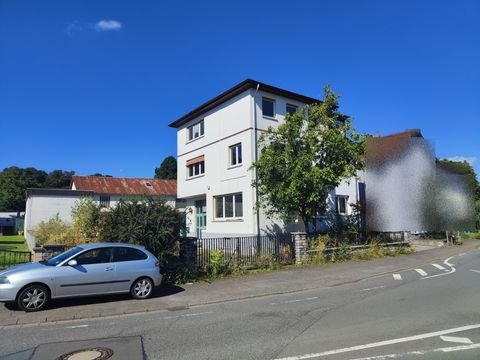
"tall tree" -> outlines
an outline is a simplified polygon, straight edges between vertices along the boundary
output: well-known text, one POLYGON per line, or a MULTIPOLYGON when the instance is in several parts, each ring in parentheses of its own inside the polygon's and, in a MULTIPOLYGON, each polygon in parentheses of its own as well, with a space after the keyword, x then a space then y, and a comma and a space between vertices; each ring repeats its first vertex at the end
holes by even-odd
POLYGON ((154 178, 159 179, 177 179, 177 161, 173 156, 169 156, 164 159, 159 168, 155 168, 155 173, 154 178))
POLYGON ((54 170, 48 174, 44 183, 43 187, 50 188, 69 188, 71 184, 72 176, 76 173, 73 171, 54 170))
POLYGON ((14 166, 4 169, 0 174, 0 211, 24 211, 25 209, 26 194, 25 193, 27 188, 34 188, 43 187, 44 184, 47 177, 47 172, 43 171, 30 167, 31 168, 21 168, 14 166))
POLYGON ((268 216, 278 215, 287 220, 298 216, 308 225, 317 215, 325 213, 328 193, 342 181, 355 175, 356 171, 363 168, 361 159, 364 149, 364 137, 355 131, 349 117, 339 113, 338 97, 329 87, 325 87, 324 99, 322 103, 306 106, 295 114, 286 116, 285 122, 276 129, 270 128, 260 136, 259 145, 261 149, 259 158, 252 166, 257 172, 257 178, 253 183, 259 193, 258 207, 264 209, 268 216))

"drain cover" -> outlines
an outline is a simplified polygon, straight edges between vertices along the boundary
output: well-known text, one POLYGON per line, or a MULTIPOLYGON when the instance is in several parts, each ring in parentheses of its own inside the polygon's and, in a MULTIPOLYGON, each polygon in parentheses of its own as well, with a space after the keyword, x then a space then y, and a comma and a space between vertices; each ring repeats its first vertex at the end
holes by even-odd
POLYGON ((113 350, 109 348, 103 347, 95 347, 91 348, 87 348, 73 351, 66 354, 60 356, 55 360, 105 360, 110 358, 113 354, 113 350))

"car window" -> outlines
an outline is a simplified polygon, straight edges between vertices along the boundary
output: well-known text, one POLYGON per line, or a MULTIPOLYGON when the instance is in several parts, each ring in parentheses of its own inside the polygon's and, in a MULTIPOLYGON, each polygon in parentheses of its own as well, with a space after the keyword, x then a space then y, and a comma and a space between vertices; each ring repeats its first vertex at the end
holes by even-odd
POLYGON ((45 262, 45 264, 51 266, 55 266, 67 259, 71 257, 77 253, 81 252, 84 249, 80 247, 74 247, 52 258, 45 262))
POLYGON ((97 264, 105 263, 109 263, 111 259, 112 248, 98 248, 89 250, 81 254, 75 258, 80 265, 97 264))
POLYGON ((147 259, 147 255, 143 252, 137 249, 124 247, 119 247, 114 249, 114 252, 113 261, 116 262, 132 261, 143 260, 147 259))

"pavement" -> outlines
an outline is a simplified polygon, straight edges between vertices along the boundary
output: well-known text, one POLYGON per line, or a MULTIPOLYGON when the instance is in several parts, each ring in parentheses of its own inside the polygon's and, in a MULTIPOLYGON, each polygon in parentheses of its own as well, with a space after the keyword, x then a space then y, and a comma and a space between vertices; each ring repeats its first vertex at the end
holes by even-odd
POLYGON ((94 297, 53 301, 47 310, 36 313, 27 313, 11 308, 7 305, 0 305, 0 330, 18 325, 29 326, 42 323, 49 323, 84 319, 105 318, 128 314, 138 314, 164 310, 173 311, 187 309, 197 306, 235 301, 278 294, 285 294, 324 288, 357 282, 362 280, 417 267, 476 249, 480 249, 480 240, 466 240, 462 246, 452 246, 421 251, 412 254, 366 261, 351 261, 343 263, 294 267, 283 270, 267 272, 259 272, 247 275, 216 280, 210 283, 205 282, 175 286, 165 286, 160 288, 152 298, 142 301, 130 299, 127 295, 94 297), (365 266, 367 262, 370 266, 365 266))

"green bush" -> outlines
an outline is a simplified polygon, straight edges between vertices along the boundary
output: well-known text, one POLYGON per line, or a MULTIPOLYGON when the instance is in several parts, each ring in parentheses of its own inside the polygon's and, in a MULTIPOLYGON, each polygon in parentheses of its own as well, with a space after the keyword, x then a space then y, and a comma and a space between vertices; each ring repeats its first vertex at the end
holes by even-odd
POLYGON ((72 209, 73 226, 77 239, 82 242, 98 241, 100 229, 99 230, 100 222, 100 218, 101 214, 99 205, 95 203, 91 197, 86 197, 76 202, 72 209))
POLYGON ((77 244, 74 233, 72 225, 67 223, 60 219, 59 214, 56 214, 55 216, 46 221, 42 221, 37 227, 34 232, 36 239, 38 245, 51 244, 64 244, 72 246, 77 244))
POLYGON ((145 246, 147 249, 157 256, 161 264, 168 262, 170 258, 177 256, 179 252, 178 248, 179 246, 178 240, 184 225, 184 220, 182 215, 175 209, 167 205, 161 200, 150 198, 146 198, 142 200, 121 201, 113 208, 106 212, 102 212, 99 221, 98 236, 99 240, 107 242, 119 242, 136 244, 145 246))

